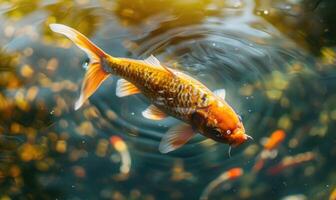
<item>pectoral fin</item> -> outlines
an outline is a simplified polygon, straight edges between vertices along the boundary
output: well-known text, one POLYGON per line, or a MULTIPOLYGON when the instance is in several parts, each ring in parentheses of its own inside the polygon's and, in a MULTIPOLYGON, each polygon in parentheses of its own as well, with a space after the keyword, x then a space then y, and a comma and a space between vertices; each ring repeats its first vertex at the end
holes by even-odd
POLYGON ((150 105, 147 109, 142 112, 142 115, 146 118, 153 120, 161 120, 167 117, 167 115, 154 105, 150 105))
POLYGON ((127 81, 124 79, 119 79, 117 82, 116 91, 116 95, 119 97, 123 97, 139 93, 141 92, 137 87, 128 81, 127 81))
POLYGON ((163 137, 159 146, 159 151, 162 153, 167 153, 176 149, 182 146, 186 143, 195 135, 194 131, 190 125, 186 124, 182 124, 178 125, 169 129, 168 131, 163 137))

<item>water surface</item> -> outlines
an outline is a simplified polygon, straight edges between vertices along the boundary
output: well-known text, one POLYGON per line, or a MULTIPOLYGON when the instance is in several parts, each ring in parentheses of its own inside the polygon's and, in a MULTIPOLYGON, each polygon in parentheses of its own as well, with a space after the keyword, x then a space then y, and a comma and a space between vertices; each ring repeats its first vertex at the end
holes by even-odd
POLYGON ((5 1, 0 4, 0 93, 0 150, 0 198, 6 199, 199 199, 204 189, 224 172, 234 167, 240 167, 245 173, 235 180, 223 181, 207 195, 209 199, 283 199, 290 197, 296 199, 328 199, 336 185, 335 163, 336 77, 335 27, 332 12, 336 4, 332 1, 293 1, 277 0, 267 1, 231 0, 219 1, 215 0, 161 1, 151 0, 133 1, 129 0, 101 1, 78 0, 74 1, 5 1), (73 105, 79 95, 80 85, 88 60, 87 56, 67 39, 50 31, 48 27, 49 23, 62 23, 77 29, 88 37, 106 52, 114 56, 143 59, 153 54, 163 62, 196 78, 213 90, 226 88, 226 99, 242 117, 248 134, 254 137, 254 141, 246 143, 232 150, 231 159, 228 154, 228 145, 216 143, 199 135, 182 148, 169 154, 161 154, 158 150, 159 142, 168 128, 179 122, 171 117, 159 122, 143 118, 140 113, 150 104, 142 94, 118 99, 115 94, 116 77, 109 78, 80 110, 74 112, 73 105), (265 152, 263 145, 268 137, 276 130, 283 130, 286 134, 285 140, 271 152, 263 167, 255 171, 255 166, 265 152), (277 171, 272 171, 283 159, 296 160, 296 164, 277 171))

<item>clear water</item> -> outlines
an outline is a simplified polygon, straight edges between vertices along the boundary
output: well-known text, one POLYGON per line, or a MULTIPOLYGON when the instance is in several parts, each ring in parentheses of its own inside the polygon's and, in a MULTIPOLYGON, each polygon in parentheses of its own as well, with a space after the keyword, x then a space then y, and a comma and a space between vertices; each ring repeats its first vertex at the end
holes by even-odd
POLYGON ((199 199, 206 188, 223 173, 236 166, 243 170, 243 174, 234 180, 222 180, 205 196, 209 199, 335 199, 336 177, 335 165, 336 147, 335 127, 336 115, 336 42, 333 10, 336 6, 333 1, 239 0, 170 0, 140 0, 92 1, 86 0, 68 1, 38 0, 30 1, 19 0, 0 2, 0 134, 0 199, 199 199), (143 118, 140 113, 150 104, 142 94, 118 99, 115 94, 116 77, 108 79, 80 110, 74 112, 73 105, 79 94, 79 89, 88 59, 85 54, 65 38, 50 31, 47 25, 54 22, 66 24, 78 30, 87 36, 106 52, 114 56, 139 59, 154 55, 168 65, 190 74, 212 89, 226 88, 226 99, 242 117, 248 134, 255 139, 231 150, 231 159, 228 154, 228 145, 216 143, 199 135, 182 148, 169 154, 161 154, 157 148, 163 134, 178 121, 172 117, 158 122, 143 118), (283 130, 286 134, 285 140, 269 154, 262 169, 255 170, 255 166, 267 152, 263 145, 268 137, 276 130, 283 130), (272 171, 283 159, 290 160, 293 164, 272 173, 272 171))

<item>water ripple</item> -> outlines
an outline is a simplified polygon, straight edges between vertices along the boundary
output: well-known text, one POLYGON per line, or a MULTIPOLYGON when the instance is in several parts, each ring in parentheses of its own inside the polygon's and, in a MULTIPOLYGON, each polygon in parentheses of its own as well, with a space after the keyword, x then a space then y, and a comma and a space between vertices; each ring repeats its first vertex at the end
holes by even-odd
MULTIPOLYGON (((244 9, 237 9, 236 12, 246 12, 239 17, 234 14, 230 17, 226 16, 222 18, 207 18, 201 24, 172 27, 166 24, 173 24, 180 18, 163 18, 160 22, 156 16, 153 21, 149 19, 141 34, 137 28, 135 36, 126 42, 127 46, 134 57, 139 58, 144 58, 152 54, 171 67, 179 69, 195 77, 212 89, 225 88, 227 92, 227 101, 245 118, 244 122, 250 134, 257 139, 263 134, 268 122, 267 116, 272 116, 274 106, 265 96, 264 91, 273 72, 286 73, 286 67, 293 60, 297 61, 305 58, 297 51, 297 47, 261 18, 254 16, 250 11, 252 5, 246 4, 244 9), (254 87, 252 94, 242 94, 241 90, 246 86, 254 87), (250 128, 256 122, 261 125, 257 128, 250 128)), ((176 124, 177 120, 170 118, 157 123, 143 118, 140 114, 148 105, 148 101, 140 95, 119 99, 112 98, 100 92, 96 97, 97 101, 93 100, 101 111, 112 110, 118 114, 118 119, 112 122, 119 133, 132 143, 134 152, 143 156, 147 156, 149 161, 154 158, 160 164, 160 159, 167 160, 167 157, 176 158, 190 158, 196 166, 205 166, 204 161, 210 155, 222 160, 227 160, 228 146, 223 144, 209 143, 201 135, 195 138, 182 148, 166 156, 161 156, 157 149, 162 136, 168 128, 176 124)), ((236 148, 233 156, 239 156, 244 148, 236 148)), ((114 88, 113 84, 108 88, 114 88)))

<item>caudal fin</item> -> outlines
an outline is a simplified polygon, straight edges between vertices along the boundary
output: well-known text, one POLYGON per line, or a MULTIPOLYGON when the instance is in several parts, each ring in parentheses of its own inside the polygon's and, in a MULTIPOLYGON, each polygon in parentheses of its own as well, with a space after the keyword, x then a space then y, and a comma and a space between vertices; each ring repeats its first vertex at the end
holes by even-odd
POLYGON ((104 71, 101 65, 101 60, 108 56, 106 53, 94 44, 86 37, 82 34, 75 30, 67 26, 60 24, 49 24, 52 31, 62 34, 66 36, 70 39, 89 56, 90 60, 87 71, 83 80, 80 97, 75 104, 75 110, 79 109, 83 104, 97 89, 101 84, 110 74, 104 71))

